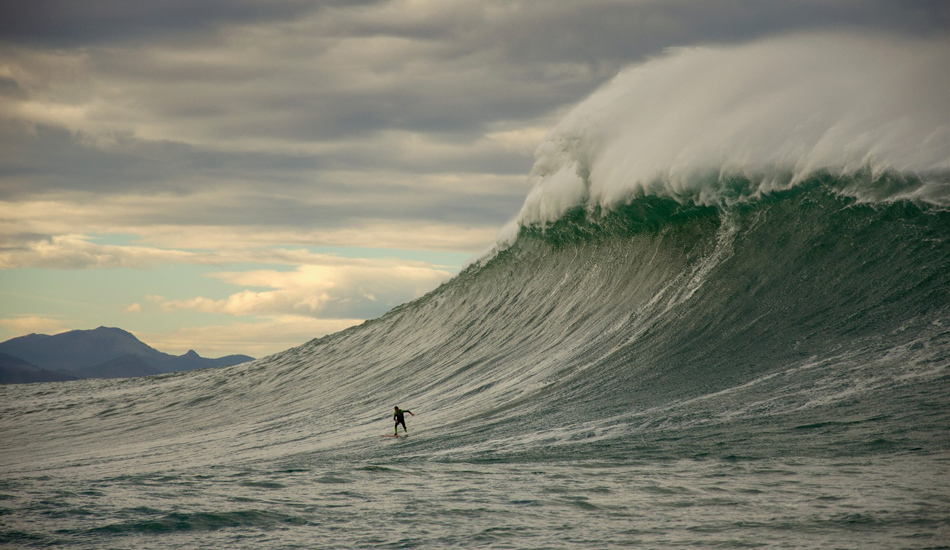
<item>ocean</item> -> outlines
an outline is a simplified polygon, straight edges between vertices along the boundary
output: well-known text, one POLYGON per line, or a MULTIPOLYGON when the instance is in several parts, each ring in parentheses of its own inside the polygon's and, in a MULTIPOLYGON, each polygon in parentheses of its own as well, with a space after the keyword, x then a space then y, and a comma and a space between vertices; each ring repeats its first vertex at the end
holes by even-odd
POLYGON ((887 50, 889 62, 856 102, 853 75, 820 67, 826 80, 775 70, 774 53, 808 58, 792 67, 858 66, 881 58, 872 43, 797 39, 733 49, 674 52, 622 75, 566 116, 539 148, 526 205, 492 250, 438 289, 363 324, 243 365, 134 379, 0 386, 0 546, 13 548, 118 549, 201 548, 257 549, 450 548, 558 549, 722 547, 895 549, 950 548, 950 123, 946 116, 947 41, 887 50), (406 437, 391 438, 393 406, 411 410, 406 437), (908 82, 936 82, 910 101, 908 82))
POLYGON ((722 208, 646 196, 603 214, 575 211, 544 228, 523 228, 517 240, 424 297, 356 327, 244 365, 136 379, 0 386, 3 443, 0 449, 0 544, 13 548, 609 548, 616 547, 941 548, 950 541, 950 210, 912 201, 862 203, 839 192, 860 177, 877 186, 908 185, 864 174, 848 178, 819 175, 790 189, 722 208), (392 406, 410 409, 408 437, 390 438, 392 406))

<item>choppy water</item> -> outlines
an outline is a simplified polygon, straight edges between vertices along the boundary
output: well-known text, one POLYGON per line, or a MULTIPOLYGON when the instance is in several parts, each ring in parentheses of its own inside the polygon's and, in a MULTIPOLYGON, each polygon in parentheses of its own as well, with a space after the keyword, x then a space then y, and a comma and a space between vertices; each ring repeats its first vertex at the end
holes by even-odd
POLYGON ((947 458, 904 456, 861 460, 785 459, 746 461, 710 459, 666 461, 572 461, 552 463, 455 463, 409 460, 380 464, 301 461, 270 465, 223 466, 81 480, 52 475, 6 483, 4 542, 12 546, 112 548, 489 548, 734 547, 935 548, 947 542, 947 458))
POLYGON ((422 298, 355 328, 246 365, 138 379, 0 387, 0 544, 13 548, 608 548, 612 547, 937 548, 950 546, 950 216, 945 207, 905 200, 861 202, 840 192, 844 185, 913 186, 905 177, 890 182, 859 174, 850 180, 820 176, 792 188, 717 208, 646 196, 608 213, 573 211, 552 226, 524 229, 516 243, 422 298), (389 439, 392 406, 412 409, 409 438, 389 439))

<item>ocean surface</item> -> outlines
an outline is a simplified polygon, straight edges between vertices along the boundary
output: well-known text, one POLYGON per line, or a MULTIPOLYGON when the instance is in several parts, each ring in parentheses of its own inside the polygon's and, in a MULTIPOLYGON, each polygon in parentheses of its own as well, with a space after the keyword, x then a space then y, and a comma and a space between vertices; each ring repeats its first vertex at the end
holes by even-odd
POLYGON ((726 206, 706 206, 644 196, 609 211, 573 210, 552 225, 524 227, 516 240, 429 294, 356 327, 244 365, 135 379, 0 386, 0 546, 11 548, 591 548, 756 547, 783 548, 947 548, 950 540, 950 212, 946 207, 914 200, 858 201, 841 189, 920 186, 911 177, 817 175, 792 187, 726 206), (390 438, 394 405, 410 409, 408 437, 390 438))

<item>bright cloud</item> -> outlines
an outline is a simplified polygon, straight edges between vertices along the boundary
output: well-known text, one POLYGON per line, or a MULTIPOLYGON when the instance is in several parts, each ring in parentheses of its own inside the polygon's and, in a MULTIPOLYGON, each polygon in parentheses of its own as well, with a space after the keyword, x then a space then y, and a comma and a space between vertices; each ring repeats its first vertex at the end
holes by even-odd
POLYGON ((217 273, 212 276, 237 286, 264 288, 269 290, 244 290, 219 300, 200 297, 182 300, 156 300, 165 311, 185 309, 209 313, 222 313, 235 316, 259 316, 290 315, 326 318, 353 318, 355 313, 363 318, 375 316, 389 308, 419 297, 451 277, 452 273, 421 262, 408 262, 396 260, 373 260, 324 257, 321 265, 303 265, 290 272, 271 270, 217 273))
POLYGON ((304 232, 250 227, 240 229, 223 227, 161 228, 152 238, 189 248, 206 250, 180 250, 139 245, 116 245, 95 243, 96 237, 85 235, 64 235, 49 237, 38 237, 32 234, 8 235, 6 249, 0 249, 0 269, 38 268, 57 269, 97 269, 120 268, 150 269, 165 264, 223 265, 245 263, 291 265, 336 263, 335 257, 311 252, 302 248, 272 248, 279 243, 304 245, 349 246, 386 249, 445 250, 459 249, 465 251, 479 250, 493 233, 491 228, 458 229, 434 224, 407 224, 403 226, 387 226, 380 223, 357 231, 304 232), (416 246, 404 247, 409 240, 416 246))
POLYGON ((12 333, 16 336, 26 335, 34 333, 41 334, 57 334, 70 329, 59 319, 39 316, 22 316, 18 317, 0 319, 0 325, 12 333))
POLYGON ((81 235, 63 235, 52 237, 32 240, 25 242, 21 246, 0 251, 0 269, 9 269, 29 267, 64 269, 113 268, 132 267, 130 268, 148 268, 160 263, 174 262, 193 263, 202 260, 198 255, 188 252, 136 246, 101 245, 90 242, 89 238, 81 235))
POLYGON ((180 328, 170 332, 149 332, 135 331, 136 336, 153 347, 168 353, 181 354, 191 349, 206 357, 217 357, 237 353, 241 353, 258 358, 296 346, 315 338, 321 337, 361 323, 363 319, 320 319, 304 316, 283 315, 267 318, 258 322, 239 322, 227 325, 215 325, 180 328))

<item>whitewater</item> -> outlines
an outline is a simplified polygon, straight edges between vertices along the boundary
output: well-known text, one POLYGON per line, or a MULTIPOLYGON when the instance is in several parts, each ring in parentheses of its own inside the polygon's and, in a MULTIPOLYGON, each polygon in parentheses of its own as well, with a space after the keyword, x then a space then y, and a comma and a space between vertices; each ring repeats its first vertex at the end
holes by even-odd
POLYGON ((443 286, 372 321, 244 365, 135 379, 0 386, 0 545, 12 548, 617 548, 621 547, 950 548, 950 161, 950 41, 861 36, 797 35, 736 46, 676 49, 624 71, 565 116, 538 147, 530 194, 491 250, 443 286), (395 405, 413 411, 407 437, 389 438, 395 405))

